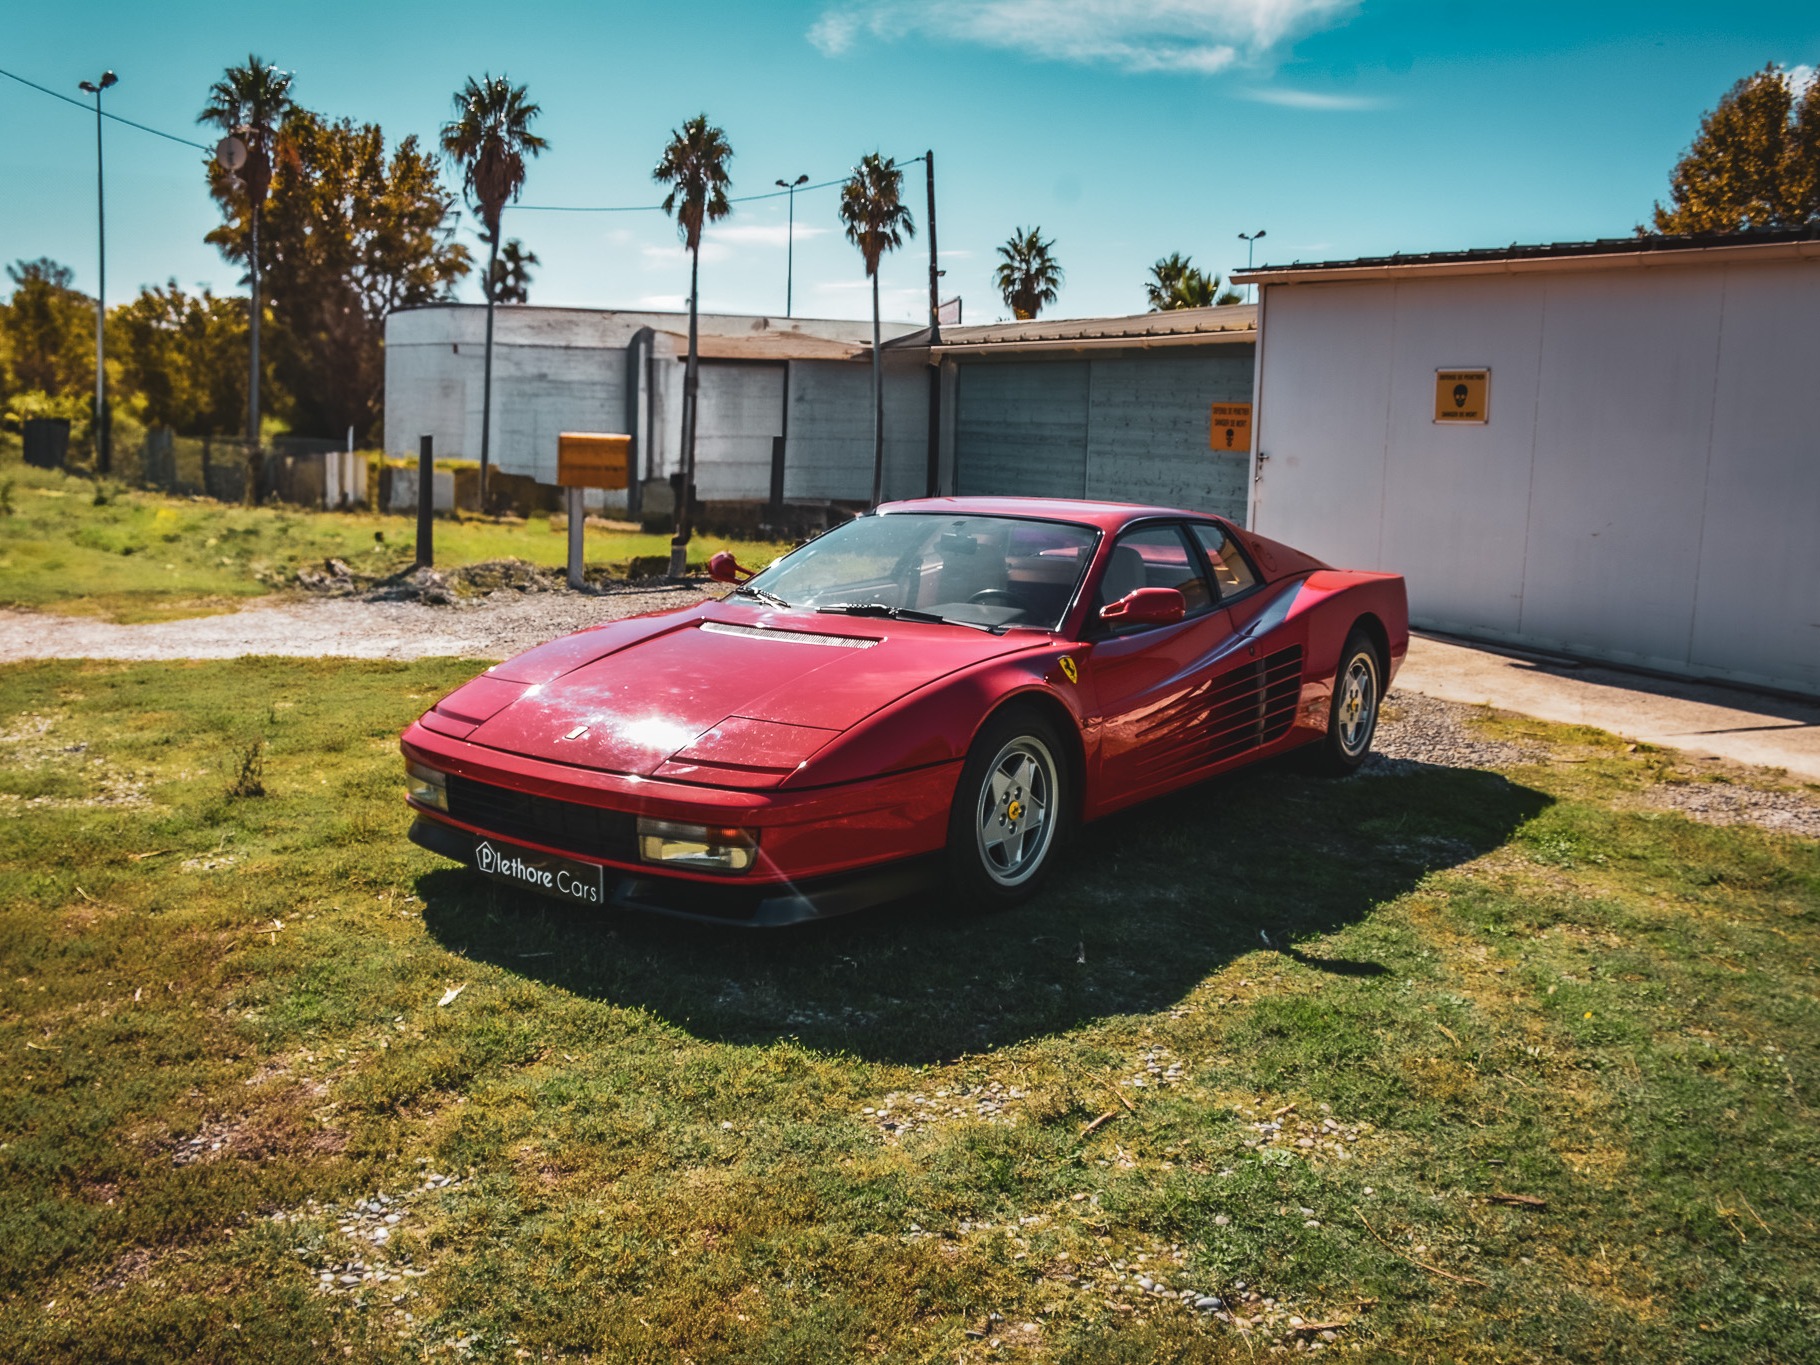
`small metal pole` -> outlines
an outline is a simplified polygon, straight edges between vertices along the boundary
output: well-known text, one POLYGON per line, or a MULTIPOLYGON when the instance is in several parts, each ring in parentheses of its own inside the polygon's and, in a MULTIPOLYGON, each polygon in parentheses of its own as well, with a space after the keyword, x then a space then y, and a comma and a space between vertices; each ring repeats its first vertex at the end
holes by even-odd
POLYGON ((568 584, 571 589, 580 590, 584 584, 584 533, 585 511, 583 500, 583 489, 578 486, 566 489, 568 520, 568 584))
POLYGON ((434 491, 433 436, 427 434, 420 437, 418 473, 418 509, 416 539, 416 567, 430 567, 433 563, 433 507, 434 491))

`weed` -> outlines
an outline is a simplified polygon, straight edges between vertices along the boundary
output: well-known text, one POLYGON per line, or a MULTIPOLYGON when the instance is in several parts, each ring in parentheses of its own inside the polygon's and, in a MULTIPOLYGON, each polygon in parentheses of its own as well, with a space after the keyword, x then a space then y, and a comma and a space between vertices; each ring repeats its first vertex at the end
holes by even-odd
POLYGON ((237 756, 231 765, 233 775, 226 788, 226 796, 231 799, 264 797, 267 793, 263 782, 265 742, 264 737, 257 737, 237 750, 237 756))
POLYGON ((0 482, 0 516, 12 517, 17 512, 13 498, 14 480, 8 479, 0 482))

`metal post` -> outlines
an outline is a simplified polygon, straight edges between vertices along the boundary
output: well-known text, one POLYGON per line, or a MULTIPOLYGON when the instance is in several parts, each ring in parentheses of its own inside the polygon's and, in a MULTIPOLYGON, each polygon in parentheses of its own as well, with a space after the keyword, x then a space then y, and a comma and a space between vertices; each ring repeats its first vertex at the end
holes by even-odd
POLYGON ((111 428, 106 400, 105 371, 105 323, 106 309, 104 168, 103 155, 102 92, 117 82, 117 77, 112 70, 105 72, 98 83, 80 82, 81 89, 94 95, 96 119, 97 167, 98 269, 96 340, 96 390, 95 413, 96 468, 98 473, 111 472, 111 428))
POLYGON ((793 300, 793 214, 795 189, 808 181, 807 173, 801 174, 792 181, 778 179, 774 183, 788 192, 789 210, 789 225, 787 239, 787 263, 786 318, 792 316, 793 300))
POLYGON ((568 584, 571 589, 581 589, 584 584, 584 534, 585 512, 582 487, 566 488, 568 527, 568 584))
POLYGON ((928 149, 925 153, 927 196, 927 224, 930 259, 930 349, 927 446, 926 455, 925 496, 937 496, 939 483, 940 371, 934 348, 941 344, 939 284, 940 275, 937 248, 935 187, 933 151, 928 149))
POLYGON ((433 565, 433 510, 434 490, 433 435, 420 435, 418 471, 418 509, 416 535, 416 566, 424 569, 433 565))

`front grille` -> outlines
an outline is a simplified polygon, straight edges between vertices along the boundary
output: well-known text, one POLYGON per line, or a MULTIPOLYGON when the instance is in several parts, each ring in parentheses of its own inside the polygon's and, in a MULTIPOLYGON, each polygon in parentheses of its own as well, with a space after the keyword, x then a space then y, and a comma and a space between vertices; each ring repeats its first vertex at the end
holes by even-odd
POLYGON ((622 862, 637 862, 636 817, 630 814, 530 794, 450 774, 447 782, 449 814, 455 819, 501 837, 522 840, 585 856, 622 862))

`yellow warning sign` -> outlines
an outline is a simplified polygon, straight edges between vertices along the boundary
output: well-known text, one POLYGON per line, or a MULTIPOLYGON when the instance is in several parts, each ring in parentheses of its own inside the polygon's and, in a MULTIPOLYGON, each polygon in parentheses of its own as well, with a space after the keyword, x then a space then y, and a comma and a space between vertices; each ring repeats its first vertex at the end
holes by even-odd
POLYGON ((1438 423, 1458 423, 1483 424, 1488 421, 1489 368, 1454 370, 1437 370, 1434 421, 1438 423))
POLYGON ((1216 451, 1227 451, 1239 453, 1249 453, 1251 447, 1252 407, 1251 403, 1214 403, 1211 407, 1210 448, 1216 451))

